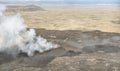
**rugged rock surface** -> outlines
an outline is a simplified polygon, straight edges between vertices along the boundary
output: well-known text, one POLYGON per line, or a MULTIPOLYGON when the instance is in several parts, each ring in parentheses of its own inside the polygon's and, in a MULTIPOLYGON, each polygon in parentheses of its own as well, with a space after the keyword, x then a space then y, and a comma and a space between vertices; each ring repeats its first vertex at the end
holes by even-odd
POLYGON ((52 41, 55 43, 60 44, 61 47, 57 49, 49 51, 45 53, 39 54, 40 53, 36 53, 36 55, 32 57, 28 57, 24 54, 20 54, 17 58, 10 58, 10 56, 1 54, 0 57, 0 71, 39 71, 120 71, 120 34, 116 33, 111 33, 96 31, 92 31, 84 32, 76 30, 60 31, 54 30, 36 29, 38 35, 40 35, 45 38, 49 40, 47 41, 52 41))

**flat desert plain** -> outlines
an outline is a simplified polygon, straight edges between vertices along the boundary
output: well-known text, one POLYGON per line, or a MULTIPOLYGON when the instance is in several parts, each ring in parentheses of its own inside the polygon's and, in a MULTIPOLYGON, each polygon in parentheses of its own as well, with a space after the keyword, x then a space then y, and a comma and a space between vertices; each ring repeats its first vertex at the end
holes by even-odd
MULTIPOLYGON (((119 6, 115 6, 114 8, 114 4, 112 8, 111 4, 109 8, 109 4, 106 8, 106 5, 100 6, 96 7, 96 5, 91 6, 90 4, 91 7, 86 8, 86 4, 85 6, 78 5, 76 9, 76 6, 72 8, 71 6, 69 7, 70 6, 65 7, 63 6, 61 10, 61 7, 59 8, 57 8, 57 6, 53 8, 46 8, 46 10, 41 9, 37 8, 39 9, 36 11, 32 11, 32 9, 29 11, 17 10, 19 11, 13 12, 9 12, 6 14, 13 14, 17 12, 21 14, 24 19, 26 24, 31 28, 44 28, 50 30, 80 30, 84 31, 99 30, 105 32, 115 32, 120 33, 120 13, 119 6)), ((88 4, 87 6, 89 6, 88 4)))

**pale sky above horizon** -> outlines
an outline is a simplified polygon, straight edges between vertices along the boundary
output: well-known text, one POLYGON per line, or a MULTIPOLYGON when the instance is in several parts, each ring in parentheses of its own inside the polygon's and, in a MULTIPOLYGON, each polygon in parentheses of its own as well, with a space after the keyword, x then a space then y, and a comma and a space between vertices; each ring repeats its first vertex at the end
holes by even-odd
POLYGON ((0 1, 5 2, 15 2, 19 1, 24 2, 28 2, 33 1, 34 2, 38 1, 43 2, 57 2, 70 3, 115 3, 119 2, 120 4, 120 0, 0 0, 0 1))
POLYGON ((90 1, 120 1, 118 0, 0 0, 3 1, 74 1, 72 2, 79 1, 87 1, 85 2, 90 1))

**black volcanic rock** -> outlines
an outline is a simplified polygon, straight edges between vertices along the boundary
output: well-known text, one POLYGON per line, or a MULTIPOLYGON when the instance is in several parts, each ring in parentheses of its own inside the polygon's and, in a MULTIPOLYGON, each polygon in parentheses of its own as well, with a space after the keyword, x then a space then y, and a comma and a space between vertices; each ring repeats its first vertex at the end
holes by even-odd
POLYGON ((39 71, 120 71, 120 33, 111 33, 96 31, 85 31, 85 32, 78 30, 68 30, 64 31, 54 30, 36 29, 35 28, 37 35, 40 35, 47 39, 48 41, 52 41, 60 45, 60 48, 59 48, 39 54, 40 53, 36 53, 35 56, 31 57, 24 56, 26 55, 24 54, 20 55, 17 57, 13 59, 10 59, 10 56, 6 56, 5 54, 0 54, 0 71, 39 71), (51 37, 51 36, 55 36, 56 37, 51 37))

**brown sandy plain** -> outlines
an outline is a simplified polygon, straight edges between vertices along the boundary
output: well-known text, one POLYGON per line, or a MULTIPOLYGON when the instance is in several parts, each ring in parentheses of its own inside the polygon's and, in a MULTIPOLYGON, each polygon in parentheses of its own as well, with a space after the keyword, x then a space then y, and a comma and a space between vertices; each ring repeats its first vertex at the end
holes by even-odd
MULTIPOLYGON (((52 9, 46 10, 40 9, 39 8, 40 7, 36 7, 34 7, 39 9, 37 10, 38 11, 32 11, 32 9, 29 11, 17 10, 19 11, 13 12, 13 11, 6 13, 9 14, 20 13, 24 19, 26 24, 30 27, 28 28, 44 28, 50 30, 80 30, 84 31, 99 30, 105 32, 115 32, 120 33, 120 11, 118 7, 118 9, 99 9, 99 7, 95 9, 74 9, 76 10, 69 8, 71 9, 66 8, 60 9, 52 9)), ((94 7, 93 5, 92 7, 94 7)), ((104 8, 104 6, 102 7, 104 8)), ((31 6, 32 8, 32 5, 31 6)))

